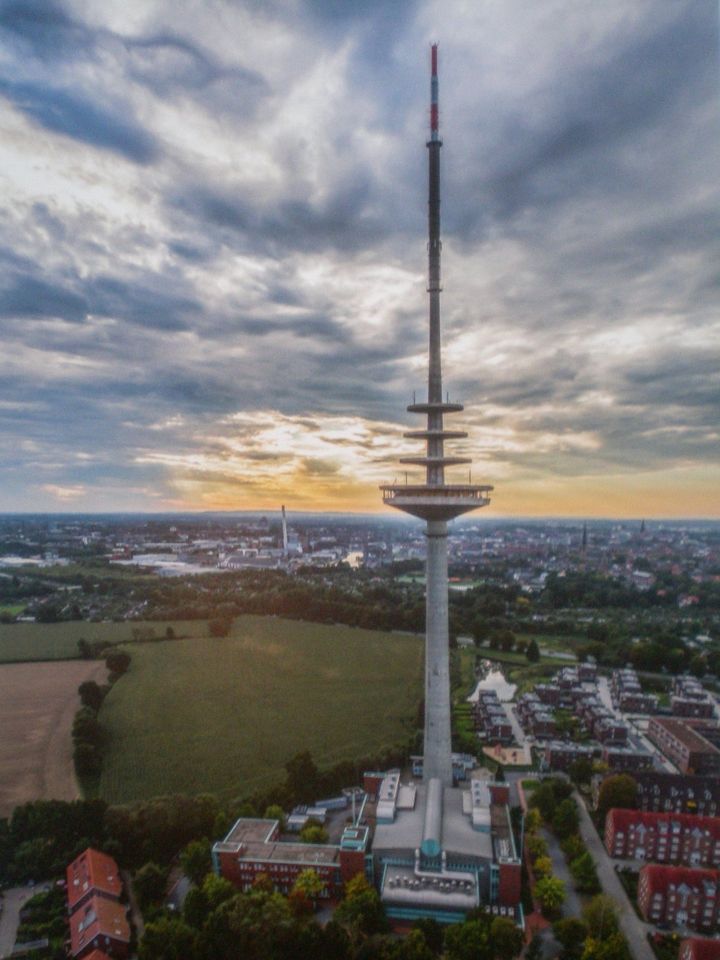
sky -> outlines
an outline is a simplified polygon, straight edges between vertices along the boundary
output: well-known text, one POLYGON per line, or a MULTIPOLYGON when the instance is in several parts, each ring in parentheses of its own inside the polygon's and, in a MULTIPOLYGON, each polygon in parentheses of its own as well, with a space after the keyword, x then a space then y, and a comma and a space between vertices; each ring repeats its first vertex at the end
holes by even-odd
POLYGON ((470 434, 451 451, 473 457, 472 481, 496 487, 486 516, 720 517, 720 157, 718 9, 712 0, 82 0, 0 0, 0 511, 158 511, 270 509, 382 512, 378 484, 404 478, 398 457, 420 452, 402 433, 423 425, 404 408, 427 391, 426 241, 430 42, 439 42, 442 180, 444 386, 466 409, 447 423, 470 434))

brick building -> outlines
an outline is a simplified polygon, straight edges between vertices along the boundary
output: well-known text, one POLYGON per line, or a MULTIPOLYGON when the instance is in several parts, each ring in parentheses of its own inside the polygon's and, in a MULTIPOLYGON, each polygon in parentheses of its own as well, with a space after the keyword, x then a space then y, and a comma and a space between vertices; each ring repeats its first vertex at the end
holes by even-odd
POLYGON ((610 683, 610 689, 614 705, 625 712, 651 714, 657 712, 658 700, 656 696, 644 693, 637 675, 633 668, 626 668, 612 672, 610 683))
POLYGON ((652 811, 670 811, 680 813, 692 813, 707 816, 716 816, 720 810, 720 777, 705 777, 697 775, 680 775, 667 772, 645 771, 632 774, 638 786, 637 803, 638 809, 652 811))
POLYGON ((546 705, 542 703, 535 693, 527 693, 519 698, 516 709, 518 718, 525 732, 532 735, 538 739, 550 739, 557 736, 557 728, 554 717, 546 705))
POLYGON ((608 745, 603 747, 601 755, 602 760, 613 773, 626 772, 633 772, 652 769, 654 761, 652 755, 644 749, 621 745, 608 745))
POLYGON ((560 741, 551 741, 546 744, 543 756, 544 765, 551 770, 567 771, 573 763, 580 759, 593 759, 595 752, 595 748, 585 745, 560 741))
POLYGON ((122 883, 117 865, 113 858, 89 847, 75 859, 66 869, 68 912, 73 913, 75 909, 95 895, 118 901, 122 892, 122 883))
POLYGON ((369 833, 367 826, 346 827, 339 844, 329 845, 280 841, 280 824, 278 820, 254 818, 239 818, 223 841, 216 842, 212 849, 214 871, 244 891, 251 889, 255 878, 261 874, 267 875, 279 892, 287 894, 291 891, 297 877, 303 870, 313 869, 325 883, 322 898, 338 899, 344 884, 356 874, 364 872, 369 833))
POLYGON ((125 905, 121 902, 122 884, 117 864, 112 857, 88 847, 66 868, 68 911, 70 915, 70 955, 77 960, 107 960, 112 957, 121 960, 129 956, 131 933, 125 905))
POLYGON ((480 737, 489 742, 508 744, 513 741, 513 733, 511 724, 505 709, 499 699, 495 690, 481 690, 477 700, 473 706, 474 719, 477 732, 480 737))
POLYGON ((720 960, 720 940, 707 939, 701 938, 686 938, 681 942, 678 954, 678 960, 720 960))
POLYGON ((99 950, 111 958, 122 960, 130 955, 130 929, 126 916, 126 908, 120 903, 99 895, 94 895, 77 907, 70 917, 70 955, 77 960, 83 960, 99 950))
POLYGON ((720 751, 703 736, 682 721, 674 718, 658 717, 651 717, 648 728, 648 737, 683 774, 720 775, 720 751))
POLYGON ((637 902, 641 915, 647 922, 707 931, 715 930, 718 925, 718 885, 720 874, 717 870, 698 869, 650 864, 640 869, 637 902))
POLYGON ((635 859, 697 867, 720 867, 720 818, 670 813, 652 813, 627 809, 612 809, 607 814, 605 826, 605 845, 610 857, 635 859))

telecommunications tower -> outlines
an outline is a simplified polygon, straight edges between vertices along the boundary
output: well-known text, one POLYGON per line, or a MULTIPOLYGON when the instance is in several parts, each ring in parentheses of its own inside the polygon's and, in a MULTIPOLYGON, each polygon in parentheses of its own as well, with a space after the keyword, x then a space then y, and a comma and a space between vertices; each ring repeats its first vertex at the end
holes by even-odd
POLYGON ((426 571, 426 622, 425 711, 423 778, 426 783, 438 778, 446 787, 452 784, 450 682, 449 669, 448 609, 447 521, 488 504, 489 485, 446 483, 445 468, 470 463, 469 458, 445 455, 445 441, 466 438, 466 432, 445 430, 443 416, 464 410, 462 404, 443 399, 441 365, 440 290, 440 150, 438 98, 437 43, 431 47, 431 102, 430 139, 427 143, 429 164, 429 239, 428 250, 429 340, 428 401, 409 405, 407 411, 428 417, 425 429, 405 433, 404 437, 426 441, 425 456, 401 458, 401 463, 425 467, 425 482, 418 484, 394 484, 381 486, 384 503, 426 521, 427 552, 426 571))

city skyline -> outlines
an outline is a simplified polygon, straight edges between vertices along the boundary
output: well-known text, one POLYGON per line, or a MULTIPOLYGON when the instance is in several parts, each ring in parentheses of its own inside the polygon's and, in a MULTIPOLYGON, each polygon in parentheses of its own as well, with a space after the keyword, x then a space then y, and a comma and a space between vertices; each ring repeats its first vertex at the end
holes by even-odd
POLYGON ((443 134, 445 379, 451 398, 467 405, 456 426, 470 433, 457 452, 473 459, 473 476, 497 488, 486 516, 720 517, 717 382, 718 205, 717 8, 711 3, 624 2, 486 5, 471 13, 461 3, 337 4, 189 4, 181 16, 171 3, 78 3, 0 3, 3 224, 0 347, 2 354, 0 511, 262 509, 378 512, 377 485, 401 479, 396 462, 416 449, 401 436, 413 423, 399 412, 426 380, 424 144, 429 41, 439 41, 444 75, 443 134))

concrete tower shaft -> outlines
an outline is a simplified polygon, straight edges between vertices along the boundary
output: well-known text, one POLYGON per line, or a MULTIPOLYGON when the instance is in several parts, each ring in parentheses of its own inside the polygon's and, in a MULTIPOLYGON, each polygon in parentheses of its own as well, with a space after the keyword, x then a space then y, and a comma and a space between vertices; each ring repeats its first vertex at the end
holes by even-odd
POLYGON ((441 285, 440 194, 440 155, 437 44, 431 47, 431 97, 430 138, 427 142, 428 154, 428 263, 429 335, 428 390, 427 403, 414 403, 407 408, 409 412, 426 415, 426 429, 405 433, 406 437, 426 441, 425 456, 401 458, 401 463, 417 465, 425 469, 424 483, 383 485, 381 489, 385 503, 426 521, 427 551, 426 574, 426 652, 425 675, 424 778, 427 783, 436 778, 446 785, 452 784, 450 693, 448 626, 447 521, 488 503, 489 485, 448 484, 445 477, 445 467, 470 463, 466 457, 449 457, 445 455, 445 441, 465 438, 464 431, 447 431, 444 426, 444 415, 464 410, 461 404, 442 400, 442 384, 440 300, 441 285))

